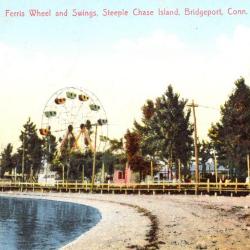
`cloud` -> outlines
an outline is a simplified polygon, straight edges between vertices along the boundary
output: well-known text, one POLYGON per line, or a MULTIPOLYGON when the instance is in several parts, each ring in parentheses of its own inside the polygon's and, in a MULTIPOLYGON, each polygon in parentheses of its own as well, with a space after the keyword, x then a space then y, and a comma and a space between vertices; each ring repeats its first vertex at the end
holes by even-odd
MULTIPOLYGON (((147 98, 154 98, 163 94, 168 84, 172 84, 177 92, 184 98, 193 99, 199 104, 218 108, 225 100, 232 90, 234 81, 241 76, 250 81, 250 70, 249 66, 250 56, 250 27, 237 26, 232 35, 223 34, 213 40, 213 43, 209 45, 205 44, 196 48, 194 44, 189 44, 175 34, 169 34, 163 31, 157 31, 147 36, 130 39, 126 38, 115 41, 102 51, 89 51, 83 48, 78 51, 64 51, 60 53, 43 49, 36 51, 29 48, 24 49, 14 48, 6 44, 0 44, 0 78, 2 89, 0 96, 0 110, 3 116, 1 127, 0 141, 4 144, 10 141, 17 142, 20 128, 29 116, 40 126, 42 111, 46 102, 55 91, 66 86, 80 86, 93 92, 98 96, 106 110, 110 124, 110 135, 115 137, 122 136, 126 129, 132 126, 133 120, 140 118, 141 108, 147 98)), ((219 118, 219 111, 200 107, 197 111, 198 125, 200 137, 205 137, 208 128, 212 122, 219 118)))

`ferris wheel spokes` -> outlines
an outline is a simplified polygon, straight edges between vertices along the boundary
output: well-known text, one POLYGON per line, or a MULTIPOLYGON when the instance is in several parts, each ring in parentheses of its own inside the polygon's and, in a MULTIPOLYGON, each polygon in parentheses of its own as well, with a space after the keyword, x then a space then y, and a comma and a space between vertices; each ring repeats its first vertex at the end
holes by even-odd
POLYGON ((52 95, 44 109, 40 133, 42 136, 46 136, 46 129, 50 126, 50 131, 58 140, 60 137, 60 144, 65 143, 65 138, 70 137, 75 139, 75 144, 73 148, 82 150, 83 146, 90 149, 91 151, 96 150, 103 150, 105 147, 107 141, 102 138, 107 138, 108 128, 106 114, 104 109, 98 98, 91 92, 72 87, 68 87, 57 91, 54 95, 52 95), (95 124, 99 127, 98 132, 98 136, 96 145, 96 149, 93 145, 97 136, 91 129, 95 124), (72 131, 69 131, 69 126, 72 126, 72 131), (82 124, 86 128, 81 128, 82 124), (78 137, 75 137, 76 133, 78 137))

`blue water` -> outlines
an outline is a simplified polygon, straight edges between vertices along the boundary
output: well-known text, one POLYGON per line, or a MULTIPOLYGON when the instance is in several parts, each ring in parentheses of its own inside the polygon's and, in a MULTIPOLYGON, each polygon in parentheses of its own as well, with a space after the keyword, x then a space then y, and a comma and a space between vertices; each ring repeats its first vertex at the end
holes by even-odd
POLYGON ((88 206, 71 203, 37 199, 0 197, 0 249, 6 250, 23 249, 27 250, 32 249, 57 249, 70 242, 95 225, 96 225, 101 218, 100 212, 96 209, 88 206))

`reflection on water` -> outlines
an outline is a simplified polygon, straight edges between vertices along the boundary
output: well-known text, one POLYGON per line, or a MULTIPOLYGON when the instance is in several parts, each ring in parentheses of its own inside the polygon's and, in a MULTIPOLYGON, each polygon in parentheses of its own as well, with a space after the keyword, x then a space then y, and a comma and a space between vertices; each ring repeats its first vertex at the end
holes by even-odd
POLYGON ((6 249, 10 250, 15 249, 57 249, 62 246, 73 240, 96 224, 100 220, 101 216, 97 209, 87 206, 72 203, 62 202, 43 200, 0 197, 0 249, 6 249))

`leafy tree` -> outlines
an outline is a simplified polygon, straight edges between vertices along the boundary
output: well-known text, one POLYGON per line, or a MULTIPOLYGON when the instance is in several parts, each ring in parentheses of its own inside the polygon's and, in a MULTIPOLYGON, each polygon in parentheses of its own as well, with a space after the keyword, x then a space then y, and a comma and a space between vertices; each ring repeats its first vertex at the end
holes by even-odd
POLYGON ((124 153, 123 144, 123 139, 121 138, 119 139, 108 139, 109 145, 108 151, 109 151, 115 154, 119 154, 124 153))
MULTIPOLYGON (((56 154, 54 159, 52 162, 52 169, 57 172, 63 178, 63 168, 64 170, 64 176, 65 180, 81 179, 83 175, 88 178, 91 178, 92 174, 93 160, 93 153, 90 148, 81 153, 77 147, 75 147, 76 143, 76 139, 72 132, 72 126, 68 126, 68 133, 63 141, 61 141, 60 152, 56 154)), ((96 172, 102 167, 103 154, 99 152, 96 152, 96 172)), ((91 124, 87 120, 86 126, 88 129, 89 133, 91 133, 91 124)))
POLYGON ((124 163, 126 162, 124 158, 125 156, 126 155, 116 154, 112 153, 111 151, 107 150, 102 155, 102 160, 105 166, 105 170, 107 174, 112 175, 113 175, 115 169, 123 169, 125 164, 124 163))
POLYGON ((163 96, 157 98, 155 102, 148 100, 142 109, 143 113, 143 117, 141 123, 135 122, 134 125, 141 137, 141 149, 142 155, 151 159, 157 159, 169 164, 170 168, 172 168, 173 161, 177 166, 178 159, 180 159, 181 163, 185 166, 191 157, 193 140, 192 137, 193 129, 189 121, 191 112, 191 110, 185 111, 187 100, 180 99, 179 94, 174 93, 172 86, 170 84, 163 96))
POLYGON ((115 168, 118 163, 119 165, 119 158, 118 156, 113 154, 113 153, 109 151, 106 151, 102 154, 101 159, 104 164, 105 168, 105 172, 109 175, 113 175, 114 171, 115 168))
POLYGON ((19 173, 21 173, 22 169, 21 171, 21 160, 22 160, 18 152, 15 152, 12 156, 13 169, 14 168, 16 168, 16 172, 19 173))
POLYGON ((142 116, 141 124, 136 121, 134 123, 135 130, 140 136, 140 147, 142 155, 147 158, 151 160, 153 159, 160 154, 160 152, 157 144, 155 140, 156 140, 158 134, 157 131, 157 127, 153 120, 153 116, 155 115, 155 105, 153 101, 151 100, 147 100, 145 105, 142 108, 143 118, 142 116))
MULTIPOLYGON (((58 154, 57 153, 53 160, 51 167, 53 171, 57 171, 57 172, 61 177, 63 180, 63 168, 64 170, 64 179, 69 181, 70 180, 81 180, 84 173, 84 177, 91 179, 92 175, 93 159, 93 153, 89 150, 84 151, 86 152, 75 151, 71 151, 69 155, 68 154, 66 159, 66 155, 58 154)), ((105 158, 110 156, 104 156, 105 153, 97 152, 96 155, 96 174, 101 169, 103 161, 106 166, 108 166, 108 164, 106 165, 106 161, 110 160, 105 158)), ((109 171, 108 167, 106 167, 107 169, 109 171)), ((113 174, 113 168, 112 170, 111 174, 112 172, 113 174)))
POLYGON ((45 136, 44 137, 42 141, 42 146, 44 158, 45 158, 47 162, 51 164, 56 155, 57 150, 57 146, 56 137, 54 135, 53 136, 49 130, 49 133, 45 136))
POLYGON ((42 141, 38 136, 36 126, 29 118, 27 122, 23 125, 23 131, 21 131, 20 139, 22 143, 18 150, 19 158, 20 158, 24 160, 24 173, 28 175, 31 179, 32 177, 37 175, 40 170, 42 163, 42 141))
POLYGON ((212 154, 212 146, 211 142, 209 142, 202 140, 202 142, 198 144, 199 154, 200 159, 200 163, 202 166, 202 170, 203 176, 206 172, 206 165, 209 159, 214 158, 212 154))
POLYGON ((10 174, 14 165, 12 157, 13 146, 9 143, 6 147, 1 154, 1 166, 0 164, 1 169, 0 174, 1 178, 3 177, 5 172, 8 171, 10 174))
POLYGON ((142 179, 144 174, 149 171, 149 162, 145 161, 141 154, 140 147, 140 135, 136 132, 130 132, 130 130, 128 130, 124 137, 125 137, 126 141, 125 146, 125 150, 127 157, 128 162, 132 170, 136 172, 139 172, 140 178, 140 182, 142 179))
POLYGON ((80 179, 81 177, 82 170, 82 166, 84 163, 84 157, 85 155, 79 152, 72 152, 70 156, 70 160, 69 165, 70 163, 70 168, 67 169, 67 179, 80 179))
POLYGON ((126 162, 127 161, 123 144, 123 138, 119 138, 121 139, 108 139, 108 146, 107 150, 103 153, 102 159, 105 165, 106 171, 109 175, 112 175, 114 173, 114 169, 120 169, 120 170, 124 169, 124 166, 126 162))
POLYGON ((250 89, 245 83, 244 78, 241 78, 235 82, 235 88, 229 98, 221 108, 221 116, 220 121, 212 125, 209 131, 209 136, 218 154, 220 163, 231 168, 236 169, 236 173, 237 177, 243 178, 246 174, 246 156, 250 151, 250 89))

